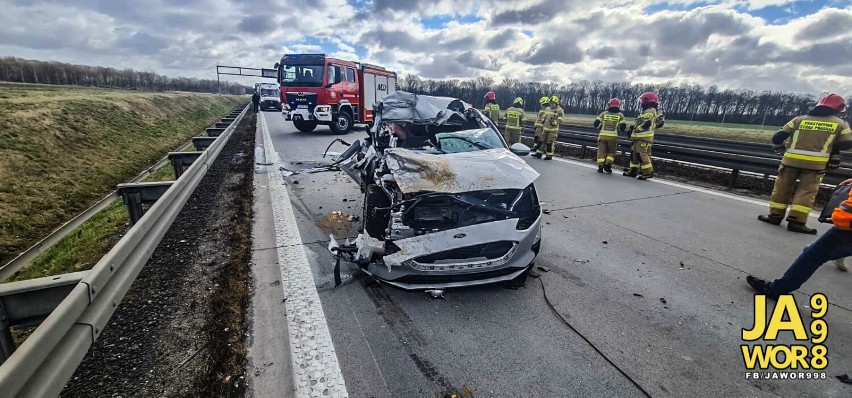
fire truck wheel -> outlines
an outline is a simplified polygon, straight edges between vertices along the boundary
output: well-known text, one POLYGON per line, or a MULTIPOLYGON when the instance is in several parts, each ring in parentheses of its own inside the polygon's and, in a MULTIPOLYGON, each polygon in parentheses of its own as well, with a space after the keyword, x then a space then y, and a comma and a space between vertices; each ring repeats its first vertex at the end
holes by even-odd
POLYGON ((318 123, 316 121, 294 120, 293 123, 294 125, 299 131, 304 132, 311 132, 316 128, 318 123))
POLYGON ((350 132, 352 128, 353 121, 351 116, 345 112, 339 112, 334 118, 330 127, 335 134, 346 134, 350 132))

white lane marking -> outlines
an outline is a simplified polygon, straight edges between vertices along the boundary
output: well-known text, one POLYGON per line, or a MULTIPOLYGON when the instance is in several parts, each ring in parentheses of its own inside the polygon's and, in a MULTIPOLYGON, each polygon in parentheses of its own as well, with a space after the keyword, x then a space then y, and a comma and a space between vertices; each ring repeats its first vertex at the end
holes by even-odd
MULTIPOLYGON (((644 182, 651 182, 689 190, 699 193, 707 194, 742 202, 764 207, 768 209, 769 205, 768 202, 721 192, 711 189, 660 179, 658 176, 644 182)), ((593 169, 597 169, 597 166, 592 164, 580 162, 572 160, 553 157, 555 158, 552 159, 560 162, 593 169)), ((819 213, 813 211, 809 214, 814 217, 818 217, 819 213)))
POLYGON ((348 397, 348 394, 307 257, 299 231, 286 187, 278 170, 282 162, 274 148, 264 114, 260 112, 260 125, 262 130, 267 163, 273 163, 267 173, 274 220, 278 258, 284 291, 294 384, 297 397, 348 397))

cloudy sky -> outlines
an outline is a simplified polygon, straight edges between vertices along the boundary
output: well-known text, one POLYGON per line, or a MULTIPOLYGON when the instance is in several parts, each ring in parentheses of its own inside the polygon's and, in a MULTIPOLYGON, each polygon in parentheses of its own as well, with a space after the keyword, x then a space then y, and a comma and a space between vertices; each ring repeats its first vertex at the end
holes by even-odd
POLYGON ((733 0, 713 1, 602 0, 592 1, 528 0, 499 1, 393 0, 0 0, 0 55, 147 70, 174 76, 215 78, 215 64, 229 64, 250 67, 270 67, 286 52, 322 52, 337 57, 380 64, 402 73, 413 73, 429 78, 511 77, 524 81, 549 81, 561 83, 583 80, 646 82, 672 81, 766 90, 784 90, 818 93, 826 91, 852 92, 852 0, 733 0))

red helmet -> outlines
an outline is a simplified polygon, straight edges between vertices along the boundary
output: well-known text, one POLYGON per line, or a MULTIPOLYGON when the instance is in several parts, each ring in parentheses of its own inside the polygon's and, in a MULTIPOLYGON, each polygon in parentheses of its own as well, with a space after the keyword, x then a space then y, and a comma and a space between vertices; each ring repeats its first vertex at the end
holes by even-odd
POLYGON ((839 113, 843 111, 846 106, 844 98, 836 94, 831 93, 821 98, 817 104, 817 106, 825 106, 830 108, 834 110, 839 113))
POLYGON ((642 105, 646 104, 655 103, 659 104, 659 97, 653 92, 650 91, 643 93, 638 99, 642 105))
POLYGON ((485 99, 488 100, 496 100, 496 94, 492 91, 488 91, 485 95, 485 99))
POLYGON ((621 101, 617 98, 612 98, 608 103, 608 107, 613 108, 613 107, 620 108, 621 104, 621 101))

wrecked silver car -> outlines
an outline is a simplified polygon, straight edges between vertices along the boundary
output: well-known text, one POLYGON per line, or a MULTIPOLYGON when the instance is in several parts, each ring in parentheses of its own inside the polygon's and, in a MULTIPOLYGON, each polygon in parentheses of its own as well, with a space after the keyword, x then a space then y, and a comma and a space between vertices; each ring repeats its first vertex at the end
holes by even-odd
POLYGON ((540 175, 519 157, 529 154, 529 148, 520 143, 509 148, 493 123, 475 108, 457 99, 398 92, 388 96, 374 107, 375 120, 366 139, 353 143, 338 161, 340 167, 358 183, 365 194, 361 233, 354 242, 336 242, 333 237, 329 248, 337 257, 356 263, 367 273, 385 282, 406 289, 439 289, 502 282, 522 285, 539 251, 541 240, 541 209, 533 182, 540 175))

